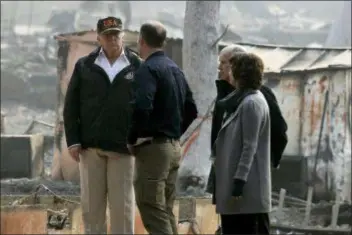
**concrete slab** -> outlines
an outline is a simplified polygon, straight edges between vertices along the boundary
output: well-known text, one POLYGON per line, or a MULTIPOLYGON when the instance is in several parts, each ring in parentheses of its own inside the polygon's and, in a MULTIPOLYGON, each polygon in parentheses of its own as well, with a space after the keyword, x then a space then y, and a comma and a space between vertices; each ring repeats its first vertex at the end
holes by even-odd
POLYGON ((44 136, 39 134, 33 135, 1 135, 1 172, 0 177, 1 179, 10 178, 27 178, 42 177, 44 174, 44 136))

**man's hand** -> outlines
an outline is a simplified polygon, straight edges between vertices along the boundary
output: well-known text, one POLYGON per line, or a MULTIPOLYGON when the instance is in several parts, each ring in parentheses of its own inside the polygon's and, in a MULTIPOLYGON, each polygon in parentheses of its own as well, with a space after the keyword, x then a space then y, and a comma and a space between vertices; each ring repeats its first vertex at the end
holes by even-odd
POLYGON ((69 151, 70 154, 74 161, 75 160, 76 162, 80 162, 80 160, 79 156, 82 150, 80 145, 76 145, 76 146, 69 147, 68 151, 69 151))

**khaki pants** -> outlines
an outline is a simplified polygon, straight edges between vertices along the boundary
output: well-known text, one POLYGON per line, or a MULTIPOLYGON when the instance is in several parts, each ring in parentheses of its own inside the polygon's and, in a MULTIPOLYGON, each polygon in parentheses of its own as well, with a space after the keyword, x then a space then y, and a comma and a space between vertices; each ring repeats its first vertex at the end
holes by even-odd
POLYGON ((135 206, 133 184, 134 158, 131 156, 114 152, 109 152, 90 148, 82 152, 79 165, 80 171, 81 195, 81 199, 82 215, 86 234, 107 234, 106 216, 107 200, 109 205, 110 217, 110 222, 111 234, 134 234, 134 228, 135 206))
POLYGON ((175 185, 179 166, 179 162, 181 158, 181 148, 179 142, 171 140, 164 142, 157 142, 141 147, 136 147, 135 153, 136 157, 136 176, 134 184, 135 185, 136 201, 145 228, 149 234, 177 234, 177 227, 173 210, 174 202, 176 194, 175 189, 175 185))

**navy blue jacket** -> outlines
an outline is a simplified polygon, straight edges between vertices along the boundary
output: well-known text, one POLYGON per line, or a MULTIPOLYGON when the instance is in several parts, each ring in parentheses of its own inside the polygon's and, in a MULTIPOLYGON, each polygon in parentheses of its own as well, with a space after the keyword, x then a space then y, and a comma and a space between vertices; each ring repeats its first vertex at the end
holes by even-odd
POLYGON ((197 108, 192 93, 181 69, 162 51, 158 51, 150 55, 137 71, 135 75, 134 86, 135 98, 133 102, 133 112, 131 125, 128 137, 128 144, 135 144, 137 138, 147 137, 162 138, 168 138, 179 139, 189 126, 197 117, 197 108))

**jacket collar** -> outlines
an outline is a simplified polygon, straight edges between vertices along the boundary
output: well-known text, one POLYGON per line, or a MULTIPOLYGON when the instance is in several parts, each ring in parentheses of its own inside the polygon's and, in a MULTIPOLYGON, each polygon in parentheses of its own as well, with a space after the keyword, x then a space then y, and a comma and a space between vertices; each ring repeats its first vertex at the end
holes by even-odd
POLYGON ((235 88, 229 83, 227 81, 223 80, 216 80, 215 82, 217 90, 217 93, 218 99, 222 99, 223 98, 229 94, 234 91, 235 88))
POLYGON ((147 57, 145 61, 149 60, 154 57, 160 56, 164 56, 165 54, 165 52, 161 50, 158 50, 152 53, 147 57))
MULTIPOLYGON (((138 68, 141 62, 141 61, 136 53, 135 53, 130 49, 128 47, 124 47, 123 50, 123 52, 126 57, 132 66, 138 68)), ((102 52, 102 48, 100 47, 99 47, 94 50, 88 55, 88 60, 86 61, 90 64, 94 64, 94 63, 96 59, 100 54, 102 52)))
POLYGON ((227 113, 233 113, 237 109, 239 105, 246 96, 256 91, 251 90, 240 90, 236 89, 222 99, 218 101, 218 105, 224 109, 227 113))
MULTIPOLYGON (((98 55, 102 55, 106 56, 104 51, 102 47, 100 47, 98 55)), ((125 48, 123 48, 121 53, 120 56, 125 56, 126 55, 125 50, 125 48)))
POLYGON ((218 102, 218 105, 222 107, 225 111, 225 115, 226 115, 223 120, 223 124, 222 128, 223 128, 236 117, 238 113, 238 109, 244 99, 248 96, 257 93, 257 91, 255 90, 235 90, 223 99, 218 102))

